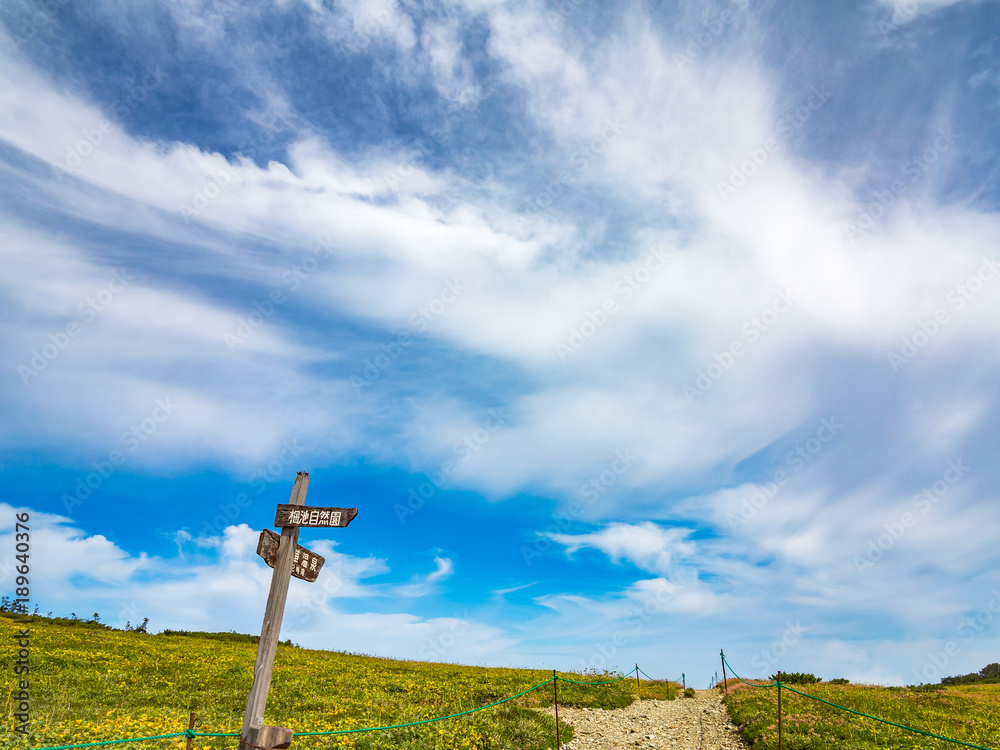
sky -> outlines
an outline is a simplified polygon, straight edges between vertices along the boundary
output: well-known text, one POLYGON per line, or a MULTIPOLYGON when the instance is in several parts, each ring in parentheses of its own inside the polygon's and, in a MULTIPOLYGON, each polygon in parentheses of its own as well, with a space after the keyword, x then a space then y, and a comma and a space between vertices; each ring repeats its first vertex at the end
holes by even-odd
POLYGON ((16 0, 0 13, 0 471, 0 589, 15 592, 15 516, 29 513, 32 609, 163 629, 259 632, 271 573, 254 549, 301 470, 309 473, 308 505, 359 508, 349 528, 301 531, 300 543, 327 558, 317 582, 291 581, 281 638, 309 647, 412 659, 567 670, 642 670, 702 687, 720 670, 719 650, 740 674, 763 677, 780 669, 882 684, 933 682, 995 662, 1000 644, 999 383, 1000 379, 1000 4, 991 0, 872 0, 834 3, 692 2, 281 0, 270 2, 16 0))

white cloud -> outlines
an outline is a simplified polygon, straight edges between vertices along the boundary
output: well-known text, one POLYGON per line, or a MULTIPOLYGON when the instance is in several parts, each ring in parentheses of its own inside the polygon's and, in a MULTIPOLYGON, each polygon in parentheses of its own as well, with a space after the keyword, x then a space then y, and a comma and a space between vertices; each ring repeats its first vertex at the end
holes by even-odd
POLYGON ((454 572, 454 565, 452 559, 436 556, 434 560, 436 567, 433 572, 423 575, 415 575, 409 583, 399 586, 394 590, 397 595, 405 597, 418 597, 425 596, 435 590, 435 584, 452 576, 454 572))
MULTIPOLYGON (((566 43, 540 17, 494 8, 491 48, 525 91, 538 125, 550 133, 567 157, 617 116, 627 127, 574 181, 598 187, 642 210, 676 194, 679 216, 706 228, 666 242, 669 262, 627 300, 616 288, 648 258, 645 243, 634 243, 624 259, 587 258, 566 267, 544 261, 545 235, 520 239, 505 228, 510 215, 481 194, 463 199, 457 177, 409 167, 407 154, 379 153, 349 164, 310 134, 290 146, 290 166, 245 164, 192 223, 277 243, 281 251, 251 260, 217 240, 203 248, 231 277, 287 291, 286 273, 310 257, 300 249, 330 236, 335 260, 315 271, 294 293, 294 304, 319 313, 353 316, 390 330, 411 330, 410 315, 433 300, 447 280, 458 279, 468 290, 430 328, 432 338, 525 370, 537 385, 510 404, 518 419, 459 480, 488 491, 506 494, 532 484, 570 492, 607 456, 631 441, 642 461, 623 483, 641 487, 749 454, 814 411, 817 383, 803 351, 838 351, 845 356, 878 357, 916 326, 976 264, 998 234, 995 219, 959 209, 901 212, 889 234, 852 249, 843 237, 842 223, 855 207, 847 189, 780 149, 728 202, 719 199, 717 183, 776 130, 772 86, 752 59, 728 65, 706 58, 675 71, 671 47, 633 18, 586 55, 566 43), (748 351, 693 409, 684 402, 683 390, 735 340, 748 351), (742 330, 785 288, 798 296, 795 306, 751 346, 742 330), (556 352, 609 299, 618 310, 564 362, 556 352), (549 49, 552 55, 519 57, 525 43, 549 49), (410 176, 391 189, 387 178, 402 169, 410 176), (595 418, 582 425, 577 415, 586 412, 595 418)), ((315 434, 323 422, 335 423, 336 446, 360 445, 363 419, 348 384, 306 375, 309 367, 345 354, 308 348, 280 314, 267 319, 233 357, 224 357, 224 338, 255 308, 211 303, 149 283, 110 316, 92 345, 104 377, 121 378, 139 357, 148 362, 175 360, 178 351, 211 363, 212 379, 238 379, 234 391, 289 379, 288 404, 297 392, 332 405, 298 424, 286 420, 287 409, 247 402, 192 383, 182 385, 190 417, 178 417, 179 443, 193 438, 224 462, 249 453, 261 459, 291 433, 315 434), (138 342, 137 357, 115 346, 122 339, 138 342)), ((106 196, 127 196, 161 217, 151 230, 164 238, 181 223, 162 219, 229 166, 224 158, 181 144, 155 146, 130 139, 116 127, 74 172, 84 183, 64 182, 55 195, 69 204, 102 195, 93 219, 116 227, 133 221, 106 196)), ((0 121, 4 139, 47 161, 58 162, 103 113, 59 93, 22 62, 9 57, 2 94, 19 116, 0 121)), ((977 345, 997 329, 994 304, 983 294, 925 358, 941 357, 948 348, 977 345)), ((389 450, 434 465, 455 440, 454 420, 439 422, 421 447, 397 442, 389 450)), ((75 248, 62 251, 68 281, 99 273, 75 248)), ((53 280, 35 276, 36 300, 54 297, 53 280)), ((415 411, 432 414, 443 404, 425 396, 415 411)), ((140 390, 159 393, 180 383, 145 383, 140 390)), ((120 425, 134 417, 101 406, 120 425)), ((65 377, 82 378, 83 361, 65 377)), ((75 409, 57 400, 51 409, 75 409)), ((50 244, 36 235, 31 247, 50 244)))
POLYGON ((626 559, 644 571, 665 574, 669 573, 680 559, 691 557, 695 551, 695 544, 684 540, 691 534, 691 529, 665 529, 651 521, 633 525, 614 523, 597 532, 576 535, 553 533, 545 534, 552 540, 567 547, 566 552, 570 555, 582 548, 588 547, 600 550, 616 562, 626 559))
POLYGON ((436 88, 441 96, 460 105, 469 104, 478 98, 479 88, 476 84, 471 66, 463 57, 458 23, 455 18, 445 23, 426 23, 420 41, 429 54, 436 88))
POLYGON ((370 45, 389 41, 401 51, 411 50, 416 44, 413 19, 401 9, 399 3, 394 0, 374 0, 367 2, 360 0, 345 0, 332 9, 319 0, 305 0, 313 15, 313 19, 332 40, 347 44, 351 50, 364 50, 370 45))
MULTIPOLYGON (((148 616, 150 633, 166 629, 258 632, 272 572, 255 553, 258 533, 244 524, 227 527, 220 537, 197 539, 202 548, 216 549, 216 556, 206 557, 189 546, 185 560, 132 555, 101 535, 88 535, 64 517, 0 504, 0 526, 12 532, 0 535, 3 549, 14 550, 14 514, 29 510, 31 535, 32 604, 61 617, 72 611, 87 619, 96 610, 106 624, 121 627, 128 621, 135 625, 148 616)), ((320 539, 308 545, 327 559, 317 581, 311 584, 291 579, 281 636, 305 646, 407 658, 421 657, 449 661, 484 661, 515 642, 498 629, 465 616, 422 618, 406 613, 353 613, 336 606, 337 601, 375 596, 426 595, 433 585, 454 573, 451 559, 435 557, 436 570, 403 585, 363 583, 363 579, 390 572, 384 560, 358 558, 337 552, 333 543, 320 539), (423 594, 412 593, 420 585, 423 594)), ((13 574, 13 565, 0 567, 0 583, 13 574)))
POLYGON ((955 5, 963 0, 878 0, 882 5, 892 11, 892 23, 897 26, 908 23, 918 17, 949 6, 955 5))

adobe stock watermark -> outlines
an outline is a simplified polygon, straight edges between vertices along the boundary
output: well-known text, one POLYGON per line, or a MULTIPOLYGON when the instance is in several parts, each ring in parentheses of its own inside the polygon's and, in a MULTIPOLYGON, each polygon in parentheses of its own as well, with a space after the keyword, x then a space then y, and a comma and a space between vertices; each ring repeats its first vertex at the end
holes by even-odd
POLYGON ((32 13, 20 24, 15 35, 26 41, 33 39, 39 32, 43 28, 53 21, 57 16, 62 7, 68 4, 71 0, 43 0, 34 4, 38 9, 32 13))
POLYGON ((757 342, 765 332, 771 328, 775 323, 795 305, 799 298, 791 289, 785 289, 777 294, 771 304, 749 319, 739 330, 746 339, 746 345, 739 339, 734 340, 724 349, 713 356, 713 361, 703 368, 697 370, 693 385, 685 384, 681 389, 688 406, 709 391, 735 364, 737 360, 748 351, 747 347, 757 342))
POLYGON ((583 503, 574 501, 564 510, 553 515, 553 522, 543 532, 537 532, 537 539, 531 544, 522 544, 520 551, 526 565, 530 566, 534 558, 542 556, 551 549, 553 543, 551 535, 565 532, 582 517, 584 511, 612 487, 638 460, 629 450, 620 450, 615 452, 614 457, 606 469, 591 478, 581 486, 580 493, 583 498, 583 503))
MULTIPOLYGON (((364 388, 376 382, 400 357, 405 349, 413 344, 413 335, 407 331, 402 331, 395 336, 393 340, 380 345, 381 352, 363 361, 364 367, 360 375, 352 375, 349 381, 359 395, 364 388)), ((456 278, 445 281, 439 294, 428 303, 419 307, 408 316, 408 322, 415 332, 426 332, 468 288, 456 278)))
POLYGON ((429 132, 429 138, 418 138, 413 141, 415 152, 411 152, 403 164, 397 165, 385 179, 386 187, 393 192, 403 183, 415 174, 417 169, 415 163, 421 157, 425 158, 437 152, 444 144, 451 130, 475 112, 477 104, 495 92, 498 86, 494 85, 484 90, 477 91, 471 99, 462 103, 450 102, 444 114, 444 122, 429 132))
POLYGON ((927 660, 923 666, 913 670, 914 685, 928 683, 946 676, 945 671, 949 663, 962 652, 960 641, 967 644, 972 641, 997 619, 1000 614, 1000 590, 993 588, 990 599, 972 615, 966 615, 955 627, 956 638, 946 642, 941 650, 927 652, 927 660))
POLYGON ((801 639, 802 634, 808 632, 809 628, 801 626, 800 620, 793 622, 788 619, 783 635, 751 658, 750 663, 756 670, 767 671, 779 662, 801 639))
POLYGON ((608 296, 599 306, 587 312, 581 322, 571 327, 565 341, 561 340, 555 343, 555 351, 561 362, 565 362, 568 356, 577 352, 600 330, 607 324, 611 317, 620 311, 619 304, 629 301, 637 293, 651 280, 655 272, 665 265, 672 254, 660 247, 650 249, 645 260, 623 276, 613 286, 614 295, 608 296))
POLYGON ((428 639, 417 651, 420 658, 430 661, 440 661, 460 640, 469 630, 471 626, 468 620, 468 609, 461 614, 455 613, 454 617, 449 619, 447 628, 428 639))
POLYGON ((189 201, 179 203, 177 209, 181 216, 188 222, 197 217, 222 194, 245 169, 244 160, 253 160, 258 154, 258 150, 274 141, 278 134, 290 128, 292 123, 282 114, 271 108, 256 123, 262 127, 256 137, 241 144, 234 152, 235 161, 231 162, 227 159, 224 167, 205 178, 201 186, 194 190, 189 201))
POLYGON ((309 584, 306 595, 298 600, 292 614, 296 627, 304 627, 322 610, 329 598, 336 596, 346 588, 345 571, 339 558, 331 565, 329 560, 323 567, 316 581, 309 584))
POLYGON ((519 220, 519 230, 524 231, 527 218, 536 219, 551 209, 569 186, 596 160, 602 156, 609 146, 617 140, 628 126, 617 116, 613 118, 606 118, 601 131, 587 142, 577 148, 570 157, 567 167, 559 171, 554 180, 550 181, 541 191, 530 199, 519 220))
MULTIPOLYGON (((782 144, 775 136, 768 136, 759 146, 747 150, 748 158, 737 164, 731 166, 731 172, 728 180, 716 182, 721 201, 726 201, 741 188, 768 163, 772 155, 780 151, 782 144)), ((791 137, 811 119, 812 114, 821 109, 834 93, 821 85, 812 87, 804 104, 789 112, 778 120, 775 127, 777 134, 786 138, 791 137)))
POLYGON ((891 33, 916 18, 922 11, 932 9, 939 4, 926 0, 905 0, 901 3, 895 0, 892 4, 892 14, 889 19, 880 21, 877 25, 877 29, 881 33, 884 42, 888 42, 891 33))
POLYGON ((568 20, 577 11, 584 5, 585 0, 555 0, 555 2, 545 4, 545 14, 550 26, 554 29, 560 29, 563 23, 568 20))
POLYGON ((351 33, 343 42, 344 48, 355 54, 363 52, 375 39, 388 33, 392 24, 393 17, 399 10, 399 3, 393 0, 388 8, 382 8, 378 10, 361 24, 357 24, 351 19, 351 33))
POLYGON ((30 351, 31 356, 27 364, 22 363, 18 367, 18 374, 26 386, 36 377, 70 345, 100 313, 107 309, 124 290, 132 279, 125 269, 117 269, 112 272, 112 279, 94 295, 86 297, 77 307, 77 314, 80 320, 67 323, 61 330, 50 332, 47 337, 48 341, 30 351))
POLYGON ((912 498, 912 505, 918 511, 917 515, 908 511, 901 513, 897 520, 884 524, 885 532, 877 537, 869 539, 864 552, 860 554, 855 554, 852 560, 858 573, 863 575, 904 537, 907 531, 916 525, 920 518, 927 514, 940 500, 948 495, 951 490, 970 470, 961 459, 949 461, 941 479, 937 480, 912 498))
MULTIPOLYGON (((63 174, 72 174, 92 155, 101 147, 107 136, 116 130, 118 125, 103 117, 94 126, 84 131, 83 136, 76 144, 68 148, 63 162, 54 162, 56 178, 61 182, 63 174)), ((111 108, 120 122, 140 103, 144 101, 163 81, 164 75, 158 65, 151 68, 146 68, 145 75, 137 82, 129 84, 124 94, 115 101, 111 108)))
POLYGON ((953 146, 955 138, 952 127, 938 128, 937 135, 931 145, 905 163, 903 171, 910 178, 908 182, 898 179, 892 181, 887 189, 873 192, 873 202, 858 210, 857 216, 844 227, 845 237, 853 244, 863 235, 875 227, 877 220, 886 215, 896 202, 909 188, 923 177, 945 152, 953 146))
MULTIPOLYGON (((732 8, 723 8, 715 13, 703 23, 701 28, 696 34, 689 37, 683 52, 676 52, 673 57, 675 72, 683 70, 715 44, 721 37, 725 29, 734 22, 738 15, 732 8)), ((749 0, 730 0, 729 5, 740 11, 745 11, 750 5, 749 0)))
POLYGON ((180 406, 169 397, 155 399, 155 406, 147 416, 139 420, 123 433, 120 440, 123 450, 115 449, 109 452, 106 460, 91 463, 95 470, 77 479, 73 494, 63 493, 61 499, 68 514, 73 508, 84 503, 110 479, 128 460, 129 455, 133 454, 155 434, 175 413, 180 406))
MULTIPOLYGON (((302 446, 299 437, 283 440, 275 457, 271 460, 255 469, 246 479, 258 496, 264 493, 270 484, 284 479, 290 467, 299 461, 301 457, 312 450, 312 446, 302 446)), ((252 499, 246 492, 239 492, 231 502, 222 502, 217 504, 218 514, 210 520, 206 520, 202 529, 202 536, 206 538, 221 535, 226 528, 236 523, 244 510, 252 504, 252 499)))
POLYGON ((327 241, 321 241, 313 248, 312 253, 299 263, 292 266, 281 275, 285 286, 272 288, 263 298, 254 301, 251 311, 239 317, 233 331, 223 334, 223 338, 229 354, 233 354, 255 335, 256 331, 275 315, 279 307, 287 301, 289 294, 298 290, 332 255, 327 241))
POLYGON ((624 620, 624 626, 618 629, 605 641, 594 645, 594 649, 590 657, 581 659, 581 672, 604 672, 615 666, 612 660, 636 637, 640 634, 653 617, 666 611, 666 606, 674 597, 664 581, 655 588, 655 592, 643 597, 640 603, 634 606, 624 620))
POLYGON ((429 481, 423 482, 414 488, 410 486, 405 503, 394 503, 393 509, 400 523, 404 524, 407 518, 422 508, 426 501, 435 495, 437 491, 445 488, 449 480, 458 470, 462 463, 478 453, 490 440, 498 432, 506 425, 509 416, 504 408, 487 409, 485 420, 480 427, 467 434, 453 445, 452 452, 456 458, 444 459, 438 470, 428 475, 429 481))
MULTIPOLYGON (((887 352, 888 361, 894 372, 899 372, 900 368, 908 363, 920 353, 951 321, 951 313, 946 305, 937 309, 932 316, 925 320, 918 321, 916 330, 903 337, 899 349, 887 352)), ((961 310, 985 287, 986 283, 996 277, 1000 265, 994 255, 993 259, 982 258, 982 263, 975 273, 949 291, 946 296, 946 301, 955 312, 961 310)))
POLYGON ((820 425, 815 434, 785 454, 784 466, 775 470, 768 481, 741 501, 738 513, 727 513, 727 520, 731 531, 741 528, 757 515, 790 479, 807 467, 814 458, 830 443, 844 426, 833 417, 820 419, 820 425))

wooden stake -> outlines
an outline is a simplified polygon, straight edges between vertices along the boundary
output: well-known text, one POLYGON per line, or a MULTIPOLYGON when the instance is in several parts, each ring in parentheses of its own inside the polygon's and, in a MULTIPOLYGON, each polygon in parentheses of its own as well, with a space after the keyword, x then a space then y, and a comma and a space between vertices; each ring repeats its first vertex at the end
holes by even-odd
POLYGON ((554 669, 553 672, 553 679, 554 699, 555 715, 557 750, 561 750, 561 743, 559 726, 558 705, 558 697, 557 686, 558 678, 554 669))
POLYGON ((726 673, 725 665, 724 652, 720 648, 720 656, 722 661, 722 665, 724 678, 724 690, 727 695, 728 693, 728 689, 726 673))
POLYGON ((636 662, 635 669, 636 679, 638 696, 641 701, 641 686, 639 676, 639 668, 636 662))
POLYGON ((780 669, 777 673, 777 700, 778 722, 778 750, 782 750, 782 721, 781 698, 781 672, 780 669))
MULTIPOLYGON (((280 544, 272 576, 258 647, 254 673, 254 682, 248 697, 242 728, 241 735, 245 740, 252 725, 262 725, 273 670, 273 666, 294 559, 294 554, 299 532, 299 527, 283 527, 281 535, 280 544)), ((298 472, 288 504, 304 506, 309 480, 308 472, 298 472)))

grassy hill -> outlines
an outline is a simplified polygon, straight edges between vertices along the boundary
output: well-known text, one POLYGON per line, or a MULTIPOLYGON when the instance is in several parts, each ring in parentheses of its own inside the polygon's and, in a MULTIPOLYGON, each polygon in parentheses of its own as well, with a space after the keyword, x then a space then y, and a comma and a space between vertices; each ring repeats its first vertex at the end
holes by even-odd
MULTIPOLYGON (((987 748, 1000 748, 1000 684, 988 684, 955 686, 887 687, 822 682, 809 685, 793 685, 796 689, 827 701, 896 723, 987 748)), ((783 747, 789 750, 858 750, 928 748, 958 748, 962 746, 903 730, 850 713, 782 689, 783 747)), ((725 703, 744 737, 755 750, 777 749, 777 696, 775 688, 753 688, 730 680, 730 694, 725 703)))
MULTIPOLYGON (((15 732, 13 669, 8 666, 5 719, 0 728, 0 746, 15 748, 48 746, 171 733, 186 729, 190 711, 200 716, 199 732, 238 732, 252 678, 257 638, 233 634, 151 634, 113 630, 100 625, 35 617, 31 627, 31 733, 27 738, 15 732)), ((265 721, 301 732, 348 729, 404 723, 464 711, 516 694, 551 677, 551 671, 490 668, 393 660, 299 648, 286 643, 278 648, 265 721)), ((525 750, 555 746, 553 718, 532 709, 552 703, 551 684, 517 700, 467 716, 413 728, 327 737, 295 737, 292 748, 487 748, 525 750)), ((634 678, 591 688, 559 683, 560 704, 611 708, 630 704, 638 695, 634 678)), ((0 663, 12 665, 16 659, 16 625, 11 616, 0 616, 0 663)), ((186 747, 184 738, 111 746, 138 750, 186 747)), ((643 682, 642 697, 674 698, 677 689, 671 684, 643 682)), ((195 748, 236 748, 233 738, 197 738, 195 748)), ((601 680, 607 676, 560 674, 575 679, 601 680)), ((563 739, 571 737, 571 729, 565 728, 563 739)))

